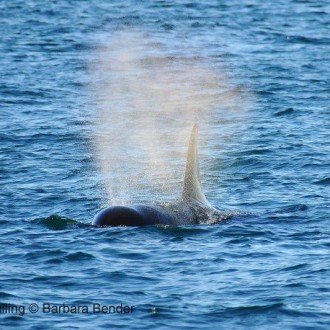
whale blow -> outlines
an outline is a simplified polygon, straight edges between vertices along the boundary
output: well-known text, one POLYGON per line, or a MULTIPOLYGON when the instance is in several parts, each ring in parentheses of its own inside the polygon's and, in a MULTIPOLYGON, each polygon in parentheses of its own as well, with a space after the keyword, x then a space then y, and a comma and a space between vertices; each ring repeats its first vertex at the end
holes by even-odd
POLYGON ((100 211, 93 220, 92 225, 104 227, 109 226, 130 226, 163 225, 189 225, 205 223, 216 223, 229 217, 227 215, 211 206, 202 191, 201 185, 197 143, 198 127, 196 123, 192 129, 188 149, 185 174, 182 195, 177 201, 168 203, 153 203, 149 205, 117 206, 110 206, 100 211))

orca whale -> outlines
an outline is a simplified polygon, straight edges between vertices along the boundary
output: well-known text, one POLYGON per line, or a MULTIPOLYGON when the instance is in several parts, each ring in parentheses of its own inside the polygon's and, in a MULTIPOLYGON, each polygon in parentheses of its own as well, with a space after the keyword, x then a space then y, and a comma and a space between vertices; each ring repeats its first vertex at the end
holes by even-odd
POLYGON ((224 213, 210 205, 202 191, 201 187, 199 163, 197 143, 198 127, 196 123, 192 129, 189 144, 186 165, 185 175, 182 194, 178 201, 166 203, 155 203, 148 205, 118 206, 111 206, 102 210, 97 214, 92 222, 92 225, 104 227, 109 226, 135 226, 158 225, 170 225, 174 226, 217 223, 228 218, 228 214, 224 213))

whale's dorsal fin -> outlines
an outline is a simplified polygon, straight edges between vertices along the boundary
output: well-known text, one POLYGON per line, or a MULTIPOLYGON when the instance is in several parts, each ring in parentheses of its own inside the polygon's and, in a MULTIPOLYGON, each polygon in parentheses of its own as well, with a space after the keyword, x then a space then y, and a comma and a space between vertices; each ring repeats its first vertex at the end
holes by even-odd
POLYGON ((186 168, 183 188, 182 199, 186 201, 196 201, 204 204, 209 206, 210 205, 202 191, 201 187, 200 176, 199 161, 197 143, 198 130, 198 126, 199 125, 195 124, 192 129, 189 144, 186 164, 186 168))

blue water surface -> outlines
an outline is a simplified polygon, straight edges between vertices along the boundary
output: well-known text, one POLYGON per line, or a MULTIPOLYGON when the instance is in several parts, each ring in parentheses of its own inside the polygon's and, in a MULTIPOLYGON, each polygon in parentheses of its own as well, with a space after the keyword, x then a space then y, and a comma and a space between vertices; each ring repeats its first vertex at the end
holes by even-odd
MULTIPOLYGON (((0 301, 3 305, 24 305, 25 314, 0 310, 1 328, 44 329, 124 328, 136 329, 330 329, 330 237, 329 233, 330 135, 329 97, 330 75, 330 4, 327 0, 315 1, 282 0, 278 1, 226 1, 210 0, 197 2, 181 1, 141 1, 1 0, 0 5, 0 215, 1 238, 0 301), (137 30, 155 42, 160 50, 157 56, 175 61, 179 57, 196 59, 218 72, 224 71, 234 89, 249 95, 249 106, 239 120, 237 112, 223 118, 221 104, 217 104, 212 112, 200 118, 200 133, 207 141, 200 145, 202 178, 205 194, 214 206, 233 211, 233 218, 221 224, 178 227, 96 228, 90 226, 93 217, 107 201, 103 177, 99 170, 92 137, 97 133, 97 110, 102 103, 96 95, 91 67, 100 60, 99 46, 118 31, 137 30), (43 303, 89 306, 90 313, 47 313, 42 310, 43 303), (107 306, 123 304, 136 307, 132 313, 91 313, 91 306, 96 303, 107 306), (40 309, 34 314, 27 309, 30 303, 37 303, 40 309)), ((177 165, 179 179, 175 184, 178 197, 181 190, 184 159, 175 157, 185 153, 186 144, 178 144, 169 165, 177 165)), ((141 197, 138 188, 134 197, 149 201, 175 198, 170 193, 160 196, 145 189, 141 197)), ((184 129, 174 120, 164 123, 164 134, 184 129)), ((128 163, 137 164, 144 161, 134 154, 127 158, 128 163)), ((135 125, 133 117, 127 135, 135 125)), ((190 121, 185 128, 189 133, 190 121)), ((109 129, 117 130, 114 123, 109 129)), ((158 148, 166 148, 166 142, 158 148)))

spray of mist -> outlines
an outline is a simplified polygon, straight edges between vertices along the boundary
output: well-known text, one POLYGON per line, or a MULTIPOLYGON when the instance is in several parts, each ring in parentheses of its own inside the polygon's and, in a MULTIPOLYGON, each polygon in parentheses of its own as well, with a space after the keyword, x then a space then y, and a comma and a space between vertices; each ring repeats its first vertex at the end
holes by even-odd
POLYGON ((93 138, 97 162, 101 171, 108 198, 107 203, 126 203, 133 200, 144 201, 152 199, 159 200, 166 196, 177 197, 180 191, 183 178, 186 149, 190 130, 194 122, 208 122, 213 112, 221 107, 222 111, 241 107, 236 106, 242 103, 240 93, 231 86, 227 77, 218 72, 202 59, 184 51, 173 49, 165 43, 160 43, 144 33, 122 31, 105 41, 97 50, 97 61, 90 68, 93 83, 92 88, 98 104, 95 116, 95 134, 93 138))

